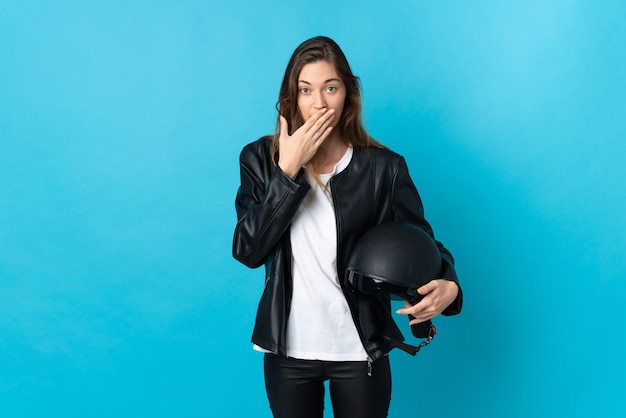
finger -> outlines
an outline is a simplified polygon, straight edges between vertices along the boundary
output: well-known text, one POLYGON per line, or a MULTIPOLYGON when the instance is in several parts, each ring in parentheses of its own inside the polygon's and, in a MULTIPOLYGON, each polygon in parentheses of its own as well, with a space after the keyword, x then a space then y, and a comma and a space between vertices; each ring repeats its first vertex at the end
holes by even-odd
POLYGON ((435 307, 429 305, 420 306, 416 305, 412 307, 414 309, 406 309, 402 310, 404 314, 409 315, 409 318, 412 322, 415 318, 417 324, 418 323, 430 319, 435 316, 438 312, 433 308, 435 307))
MULTIPOLYGON (((309 133, 318 135, 322 134, 331 123, 335 116, 335 109, 329 109, 320 114, 316 114, 315 121, 312 121, 312 125, 309 128, 309 133)), ((313 117, 309 119, 310 121, 313 117)))
POLYGON ((320 143, 331 133, 332 129, 331 123, 334 118, 334 115, 330 113, 335 111, 331 110, 329 113, 318 120, 315 125, 311 128, 310 133, 311 137, 317 141, 317 143, 320 143))
POLYGON ((332 109, 325 115, 324 115, 326 118, 323 123, 322 125, 322 129, 326 129, 331 126, 332 123, 335 118, 335 113, 334 109, 332 109))
POLYGON ((411 305, 407 306, 407 307, 396 310, 397 315, 398 314, 407 315, 417 315, 424 310, 425 307, 420 303, 411 306, 411 305))
POLYGON ((286 137, 289 136, 288 133, 288 125, 286 119, 286 118, 281 115, 279 116, 280 128, 280 136, 286 137))
POLYGON ((332 127, 328 127, 319 137, 316 141, 316 145, 319 146, 330 134, 333 128, 332 127))
POLYGON ((433 291, 437 286, 436 280, 432 280, 429 282, 417 289, 417 292, 421 295, 425 295, 433 291))
POLYGON ((313 114, 306 120, 302 126, 303 130, 306 132, 314 128, 315 125, 322 117, 327 111, 329 109, 325 108, 322 108, 313 114))
MULTIPOLYGON (((407 301, 405 301, 405 308, 399 309, 395 313, 402 314, 406 314, 417 315, 421 313, 431 309, 433 305, 433 299, 432 295, 428 295, 423 298, 416 304, 412 305, 407 301)), ((427 292, 431 293, 432 291, 427 292)))
POLYGON ((316 124, 319 124, 320 128, 323 129, 328 126, 329 126, 335 116, 335 110, 333 109, 328 109, 325 113, 321 115, 316 124))
POLYGON ((403 308, 396 310, 396 314, 404 315, 408 315, 411 314, 410 308, 403 308))

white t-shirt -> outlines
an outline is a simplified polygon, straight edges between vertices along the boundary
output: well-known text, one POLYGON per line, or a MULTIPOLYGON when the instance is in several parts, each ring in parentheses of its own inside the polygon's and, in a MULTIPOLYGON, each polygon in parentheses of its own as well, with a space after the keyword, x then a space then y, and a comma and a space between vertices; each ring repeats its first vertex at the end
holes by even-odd
MULTIPOLYGON (((336 264, 337 248, 337 237, 336 222, 330 189, 324 189, 307 173, 307 180, 312 186, 291 223, 290 236, 292 246, 293 292, 287 331, 287 355, 299 359, 335 361, 365 361, 368 356, 362 345, 348 306, 338 281, 336 264)), ((325 185, 335 175, 347 167, 354 153, 351 145, 330 174, 320 174, 320 178, 325 185)), ((269 351, 254 344, 254 350, 265 352, 269 351)))
MULTIPOLYGON (((307 179, 312 187, 302 203, 291 224, 291 237, 293 260, 293 293, 287 331, 287 356, 302 359, 336 361, 363 361, 368 357, 361 342, 344 295, 340 287, 336 264, 337 252, 337 235, 336 222, 330 189, 324 189, 307 173, 307 179)), ((322 181, 326 185, 331 177, 345 169, 351 161, 353 150, 350 146, 331 173, 319 175, 322 181)))

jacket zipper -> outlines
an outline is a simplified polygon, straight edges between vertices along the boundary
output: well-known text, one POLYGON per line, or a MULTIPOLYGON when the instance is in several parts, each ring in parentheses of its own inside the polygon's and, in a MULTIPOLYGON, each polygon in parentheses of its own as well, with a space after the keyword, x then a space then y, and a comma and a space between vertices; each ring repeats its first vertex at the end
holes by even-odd
MULTIPOLYGON (((370 353, 368 348, 364 342, 361 329, 359 327, 356 322, 351 304, 348 299, 347 295, 345 295, 346 291, 343 283, 343 279, 338 271, 338 277, 340 286, 348 303, 353 321, 358 334, 364 349, 368 355, 367 360, 367 374, 370 378, 372 375, 372 366, 373 360, 370 353)), ((335 194, 333 178, 331 178, 327 184, 330 189, 331 193, 331 199, 335 214, 335 218, 337 234, 337 260, 339 260, 340 242, 340 230, 341 226, 339 221, 340 217, 338 216, 337 209, 334 198, 335 194)))

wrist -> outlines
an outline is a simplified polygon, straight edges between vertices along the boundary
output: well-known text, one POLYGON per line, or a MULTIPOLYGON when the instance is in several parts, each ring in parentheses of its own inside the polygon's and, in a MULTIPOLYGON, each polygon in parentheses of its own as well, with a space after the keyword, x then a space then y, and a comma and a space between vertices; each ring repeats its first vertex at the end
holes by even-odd
POLYGON ((290 178, 290 179, 294 180, 299 172, 299 167, 297 168, 289 165, 283 162, 279 161, 278 166, 284 174, 290 178))

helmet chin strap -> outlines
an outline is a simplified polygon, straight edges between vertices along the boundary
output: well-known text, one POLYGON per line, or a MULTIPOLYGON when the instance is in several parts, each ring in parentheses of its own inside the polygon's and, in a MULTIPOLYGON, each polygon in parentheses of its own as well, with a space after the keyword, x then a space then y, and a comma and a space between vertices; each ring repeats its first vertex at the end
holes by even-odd
POLYGON ((393 339, 387 336, 382 337, 389 342, 392 346, 406 352, 411 355, 414 356, 424 347, 430 344, 437 332, 435 327, 431 321, 420 323, 411 326, 413 335, 417 338, 426 338, 419 345, 415 346, 396 339, 393 339), (427 326, 428 330, 423 329, 427 326))
POLYGON ((429 344, 433 339, 436 334, 436 330, 434 326, 435 325, 431 325, 431 331, 428 337, 422 342, 418 346, 414 346, 403 342, 398 340, 392 339, 386 336, 383 336, 384 339, 388 341, 394 347, 402 350, 413 356, 415 356, 421 349, 429 344))

